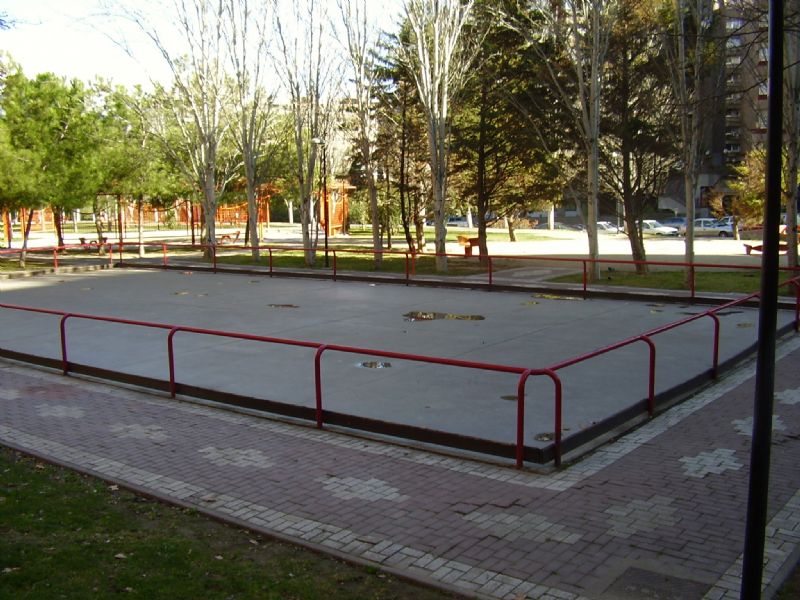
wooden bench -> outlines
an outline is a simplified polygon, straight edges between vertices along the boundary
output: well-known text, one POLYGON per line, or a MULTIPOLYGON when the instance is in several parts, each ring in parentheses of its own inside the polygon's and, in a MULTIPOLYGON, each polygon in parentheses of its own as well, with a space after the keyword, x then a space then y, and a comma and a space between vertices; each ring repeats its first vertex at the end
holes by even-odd
MULTIPOLYGON (((746 254, 749 255, 754 251, 757 252, 763 252, 763 245, 760 244, 756 245, 744 244, 746 254)), ((784 252, 788 251, 788 243, 779 243, 778 250, 779 248, 779 252, 784 252)))
POLYGON ((240 236, 241 231, 237 230, 233 236, 230 234, 223 234, 220 238, 218 243, 222 245, 227 244, 233 244, 237 242, 240 236))
POLYGON ((456 237, 460 246, 464 246, 465 256, 472 256, 473 249, 479 249, 479 238, 470 238, 466 236, 460 236, 462 235, 456 237))
MULTIPOLYGON (((92 239, 87 241, 87 237, 80 237, 79 239, 81 246, 97 246, 98 244, 97 240, 92 239)), ((105 244, 108 242, 108 238, 102 236, 100 244, 105 244)))

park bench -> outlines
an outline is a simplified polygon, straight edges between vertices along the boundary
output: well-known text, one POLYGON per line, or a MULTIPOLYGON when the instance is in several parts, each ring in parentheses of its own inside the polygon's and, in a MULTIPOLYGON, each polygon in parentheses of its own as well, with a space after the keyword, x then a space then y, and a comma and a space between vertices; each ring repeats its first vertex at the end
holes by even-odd
MULTIPOLYGON (((88 241, 86 237, 80 237, 79 239, 81 246, 97 246, 98 244, 97 239, 89 239, 88 241)), ((105 244, 108 242, 108 238, 102 236, 100 244, 105 244)))
MULTIPOLYGON (((763 245, 759 244, 755 245, 748 244, 744 244, 746 254, 749 255, 754 251, 757 252, 763 252, 763 245)), ((779 252, 784 252, 788 251, 788 243, 779 243, 778 250, 779 248, 779 252)))
POLYGON ((233 244, 237 242, 241 233, 238 229, 233 235, 229 234, 224 234, 220 237, 219 242, 220 245, 233 244))
POLYGON ((470 238, 467 236, 460 236, 457 236, 457 238, 459 245, 464 246, 465 256, 472 256, 473 248, 478 249, 479 247, 479 238, 470 238))

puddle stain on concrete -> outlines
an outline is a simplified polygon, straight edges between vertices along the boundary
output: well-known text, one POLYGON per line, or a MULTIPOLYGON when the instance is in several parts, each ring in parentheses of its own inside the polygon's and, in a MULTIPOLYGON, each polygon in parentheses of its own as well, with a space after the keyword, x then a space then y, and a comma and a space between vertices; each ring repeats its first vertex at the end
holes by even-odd
POLYGON ((268 304, 267 307, 272 308, 284 309, 285 308, 299 308, 299 306, 298 305, 290 304, 268 304))
POLYGON ((447 320, 454 320, 477 321, 485 320, 485 317, 480 315, 465 315, 450 313, 446 313, 422 311, 411 311, 403 315, 404 320, 413 322, 418 321, 447 320))
POLYGON ((534 295, 535 299, 536 298, 559 300, 580 301, 584 300, 583 298, 579 297, 564 295, 552 294, 544 293, 534 295))
POLYGON ((359 368, 380 369, 391 368, 392 364, 388 362, 376 361, 365 361, 363 362, 358 362, 355 366, 359 368))

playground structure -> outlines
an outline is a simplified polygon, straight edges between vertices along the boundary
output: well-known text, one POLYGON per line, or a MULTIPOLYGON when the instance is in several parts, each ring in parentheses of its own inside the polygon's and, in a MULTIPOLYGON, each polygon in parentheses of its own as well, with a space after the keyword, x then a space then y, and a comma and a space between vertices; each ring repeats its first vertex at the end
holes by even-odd
MULTIPOLYGON (((178 199, 166 206, 153 206, 146 202, 140 204, 121 196, 105 196, 98 213, 77 210, 63 213, 61 224, 64 232, 89 233, 96 229, 96 221, 100 221, 104 234, 113 239, 122 240, 134 237, 140 226, 146 230, 185 230, 191 237, 202 228, 204 217, 201 205, 188 199, 178 199)), ((344 180, 336 179, 330 187, 326 187, 327 202, 318 202, 320 228, 329 223, 328 232, 331 236, 341 233, 346 227, 349 215, 349 196, 355 188, 344 180)), ((53 210, 49 207, 35 209, 21 208, 14 216, 8 209, 2 212, 3 236, 7 241, 21 234, 30 219, 32 232, 53 234, 56 230, 56 219, 53 210)), ((215 222, 218 227, 246 228, 248 219, 248 209, 246 201, 233 204, 223 204, 217 207, 215 222)), ((269 226, 271 221, 270 200, 275 192, 273 186, 266 184, 261 186, 257 197, 259 225, 269 226)))

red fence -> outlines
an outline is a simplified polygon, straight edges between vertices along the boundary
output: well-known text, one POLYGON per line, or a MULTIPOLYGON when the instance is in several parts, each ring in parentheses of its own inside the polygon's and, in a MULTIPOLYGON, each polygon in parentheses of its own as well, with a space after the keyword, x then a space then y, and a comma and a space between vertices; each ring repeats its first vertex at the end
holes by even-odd
MULTIPOLYGON (((241 333, 76 313, 7 304, 0 304, 1 308, 60 316, 61 368, 65 375, 69 373, 67 319, 84 319, 168 330, 167 340, 170 395, 176 395, 175 351, 173 341, 176 334, 182 332, 253 341, 271 344, 298 346, 315 349, 315 415, 317 427, 322 428, 324 424, 323 395, 323 383, 321 365, 323 354, 327 352, 341 352, 463 368, 513 374, 518 374, 515 455, 517 468, 523 467, 524 448, 525 383, 530 376, 546 376, 554 382, 553 458, 555 466, 560 466, 562 458, 562 381, 557 371, 639 342, 646 343, 649 349, 647 404, 649 416, 655 413, 656 346, 652 337, 707 316, 714 321, 714 333, 712 343, 712 377, 716 377, 719 359, 720 322, 716 312, 753 300, 761 294, 755 293, 719 306, 582 355, 542 368, 536 368, 476 362, 358 347, 302 341, 241 333)), ((800 300, 795 308, 794 328, 796 332, 800 323, 800 300)), ((797 290, 800 299, 800 276, 782 284, 793 285, 797 290)))
MULTIPOLYGON (((582 291, 585 295, 591 288, 588 275, 590 265, 597 264, 634 266, 639 265, 670 267, 676 269, 689 269, 689 299, 696 299, 696 274, 698 269, 759 271, 761 267, 757 265, 744 265, 658 261, 638 261, 619 259, 600 259, 518 255, 486 255, 485 266, 488 286, 493 286, 495 273, 494 262, 500 260, 510 260, 535 263, 550 262, 580 266, 582 274, 582 291)), ((417 253, 406 250, 381 250, 332 248, 328 252, 333 255, 331 275, 335 281, 339 275, 338 258, 342 255, 364 255, 403 256, 405 263, 404 279, 407 285, 413 282, 416 275, 416 260, 421 257, 435 258, 439 256, 478 261, 480 257, 449 253, 417 253)), ((140 248, 137 242, 110 242, 99 246, 95 243, 43 248, 27 248, 28 255, 46 253, 52 256, 52 264, 56 269, 59 265, 59 256, 71 250, 82 249, 97 249, 100 255, 103 251, 112 265, 115 252, 120 263, 124 262, 124 248, 140 248)), ((213 271, 217 270, 219 254, 228 251, 252 251, 253 246, 243 245, 214 245, 171 243, 151 243, 145 242, 141 245, 146 248, 157 248, 161 251, 163 267, 169 266, 169 250, 198 250, 209 254, 213 271)), ((287 245, 260 245, 258 249, 268 254, 268 274, 274 275, 274 254, 312 251, 322 254, 320 247, 311 249, 287 245)), ((22 249, 1 249, 0 256, 22 253, 22 249)), ((778 267, 781 271, 793 273, 800 270, 794 267, 778 267)), ((796 293, 800 304, 800 288, 796 293)))

